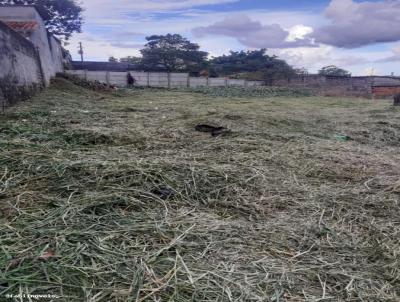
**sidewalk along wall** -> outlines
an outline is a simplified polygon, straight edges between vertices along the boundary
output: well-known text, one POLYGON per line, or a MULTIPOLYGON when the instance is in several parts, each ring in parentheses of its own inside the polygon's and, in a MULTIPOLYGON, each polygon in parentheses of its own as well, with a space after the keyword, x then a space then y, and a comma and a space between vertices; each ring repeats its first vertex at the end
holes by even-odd
MULTIPOLYGON (((212 78, 190 77, 188 73, 171 73, 149 72, 144 72, 131 71, 129 72, 135 80, 135 86, 167 88, 185 88, 189 87, 193 88, 201 86, 212 86, 216 87, 233 86, 244 86, 242 87, 260 86, 264 83, 260 81, 254 81, 238 80, 223 78, 212 78)), ((93 71, 81 70, 66 70, 65 72, 90 81, 97 81, 111 85, 123 87, 127 86, 127 80, 128 72, 93 71)))
POLYGON ((0 22, 0 105, 2 109, 21 100, 27 99, 40 90, 43 85, 43 77, 39 55, 34 45, 19 34, 8 27, 5 23, 0 22))

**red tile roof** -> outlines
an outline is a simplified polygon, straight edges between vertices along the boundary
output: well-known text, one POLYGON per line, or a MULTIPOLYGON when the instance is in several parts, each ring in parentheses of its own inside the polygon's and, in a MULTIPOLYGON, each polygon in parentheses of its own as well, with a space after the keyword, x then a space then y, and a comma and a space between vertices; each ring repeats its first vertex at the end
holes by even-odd
POLYGON ((28 21, 24 22, 18 21, 6 21, 5 24, 16 31, 25 30, 23 31, 27 30, 30 31, 37 30, 39 27, 38 23, 33 21, 28 21))

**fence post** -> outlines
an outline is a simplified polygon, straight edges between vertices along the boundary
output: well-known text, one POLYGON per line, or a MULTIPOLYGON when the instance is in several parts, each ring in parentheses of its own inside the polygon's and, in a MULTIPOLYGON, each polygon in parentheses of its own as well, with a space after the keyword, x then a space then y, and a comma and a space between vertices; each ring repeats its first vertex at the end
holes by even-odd
POLYGON ((169 89, 171 88, 171 73, 169 72, 167 74, 168 90, 169 89))
POLYGON ((110 86, 110 71, 107 71, 106 74, 106 82, 107 86, 110 86))
POLYGON ((150 72, 147 72, 147 87, 150 87, 150 72))
POLYGON ((190 74, 188 74, 187 79, 187 88, 190 88, 190 74))
POLYGON ((225 87, 229 86, 228 85, 228 78, 225 78, 225 87))
POLYGON ((4 113, 6 105, 6 101, 4 96, 3 95, 1 88, 0 89, 0 99, 2 111, 4 113))
POLYGON ((209 77, 207 75, 206 80, 206 87, 209 87, 210 83, 209 77))
POLYGON ((84 78, 87 82, 88 77, 87 72, 88 74, 88 70, 84 70, 84 78))

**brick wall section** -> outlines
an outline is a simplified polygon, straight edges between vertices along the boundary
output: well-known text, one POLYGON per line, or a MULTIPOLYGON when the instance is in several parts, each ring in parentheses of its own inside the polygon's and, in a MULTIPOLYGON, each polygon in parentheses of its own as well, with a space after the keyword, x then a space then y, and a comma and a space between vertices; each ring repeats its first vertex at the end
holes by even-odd
POLYGON ((350 77, 339 77, 315 75, 305 75, 303 76, 299 76, 289 79, 273 81, 270 85, 277 86, 292 87, 299 88, 297 87, 307 88, 317 94, 327 96, 340 96, 385 98, 392 97, 399 92, 400 82, 400 78, 391 76, 372 76, 350 77))
POLYGON ((377 86, 372 88, 372 93, 374 98, 393 98, 395 95, 400 93, 400 85, 398 86, 377 86))
POLYGON ((298 88, 308 88, 316 94, 326 96, 341 96, 364 97, 371 97, 372 95, 373 77, 336 77, 332 76, 310 75, 306 75, 302 76, 298 76, 290 79, 272 81, 271 86, 280 86, 298 88))

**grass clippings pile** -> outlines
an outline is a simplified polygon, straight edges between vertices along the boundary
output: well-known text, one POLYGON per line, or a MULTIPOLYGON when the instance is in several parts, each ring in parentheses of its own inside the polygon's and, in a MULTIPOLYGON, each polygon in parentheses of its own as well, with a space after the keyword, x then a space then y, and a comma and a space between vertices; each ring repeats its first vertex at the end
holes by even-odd
MULTIPOLYGON (((108 84, 97 81, 90 81, 76 75, 65 73, 58 73, 58 78, 62 78, 67 80, 78 86, 91 90, 103 92, 116 92, 117 87, 114 85, 108 85, 108 84)), ((59 82, 59 80, 57 79, 55 80, 59 82)))
POLYGON ((312 94, 310 90, 304 89, 290 88, 284 87, 262 86, 253 86, 249 87, 235 86, 220 87, 204 86, 200 86, 195 88, 187 88, 179 89, 182 91, 200 93, 210 96, 215 97, 233 97, 244 98, 249 97, 253 98, 262 97, 302 97, 311 96, 312 94))
POLYGON ((185 92, 136 90, 127 96, 119 97, 87 90, 59 79, 52 88, 33 99, 9 110, 0 119, 0 302, 9 294, 56 295, 55 301, 373 301, 400 301, 400 152, 400 112, 385 101, 324 98, 218 98, 185 92), (195 125, 203 123, 221 125, 232 130, 233 136, 213 137, 195 130, 195 125), (334 137, 339 133, 348 135, 353 140, 341 142, 334 137))

